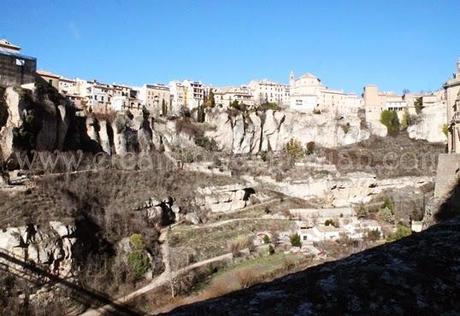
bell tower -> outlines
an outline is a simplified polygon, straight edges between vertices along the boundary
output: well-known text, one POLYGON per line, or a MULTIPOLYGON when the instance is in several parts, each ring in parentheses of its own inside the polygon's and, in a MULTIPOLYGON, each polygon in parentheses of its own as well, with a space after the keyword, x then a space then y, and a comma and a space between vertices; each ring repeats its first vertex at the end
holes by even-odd
MULTIPOLYGON (((289 84, 291 88, 294 85, 295 81, 295 76, 293 71, 291 71, 289 77, 289 84)), ((460 63, 460 58, 459 61, 460 63)))

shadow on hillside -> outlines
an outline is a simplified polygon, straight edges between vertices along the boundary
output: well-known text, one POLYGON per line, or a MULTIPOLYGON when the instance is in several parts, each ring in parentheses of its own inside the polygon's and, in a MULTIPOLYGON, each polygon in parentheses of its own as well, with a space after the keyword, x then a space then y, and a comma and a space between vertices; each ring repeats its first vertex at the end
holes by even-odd
POLYGON ((103 305, 109 305, 113 308, 115 315, 141 315, 143 314, 127 306, 118 304, 113 301, 102 293, 86 289, 74 283, 57 276, 46 271, 34 264, 20 259, 16 257, 4 249, 0 249, 0 258, 8 262, 12 265, 17 265, 23 268, 24 271, 14 273, 11 269, 5 268, 1 269, 7 273, 11 273, 17 277, 22 278, 27 281, 32 283, 42 284, 39 282, 33 282, 28 278, 21 276, 22 274, 36 277, 49 279, 51 284, 52 283, 59 285, 65 288, 70 294, 69 296, 86 306, 95 307, 103 305))
POLYGON ((437 222, 441 222, 452 218, 460 214, 460 178, 455 187, 450 191, 449 195, 440 207, 438 211, 434 216, 434 217, 437 222))
POLYGON ((274 280, 208 300, 178 307, 166 314, 171 315, 214 315, 219 314, 274 315, 281 314, 320 315, 367 314, 390 315, 413 315, 460 314, 460 285, 457 272, 460 268, 460 218, 459 214, 460 200, 460 181, 434 216, 438 223, 421 232, 391 243, 381 245, 336 261, 327 262, 274 280))

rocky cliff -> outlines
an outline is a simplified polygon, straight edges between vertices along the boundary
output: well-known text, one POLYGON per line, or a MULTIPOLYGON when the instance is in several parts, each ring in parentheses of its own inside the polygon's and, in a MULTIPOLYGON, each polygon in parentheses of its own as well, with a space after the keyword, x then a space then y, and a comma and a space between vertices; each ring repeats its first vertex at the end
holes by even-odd
MULTIPOLYGON (((30 262, 45 268, 47 272, 62 277, 67 277, 72 276, 72 265, 73 261, 72 248, 76 242, 75 233, 76 228, 75 225, 66 225, 61 222, 55 221, 50 221, 49 225, 41 227, 31 224, 19 227, 10 227, 0 231, 0 250, 20 260, 30 262)), ((10 268, 15 266, 1 258, 2 263, 10 266, 10 268)), ((20 275, 21 269, 17 268, 20 275)))
POLYGON ((217 109, 208 112, 206 116, 206 122, 217 128, 207 132, 207 136, 214 138, 223 149, 235 153, 257 153, 261 151, 279 151, 292 137, 298 140, 304 145, 311 141, 326 147, 335 147, 355 143, 369 138, 370 134, 367 128, 362 128, 362 122, 358 115, 343 116, 333 113, 310 114, 287 111, 278 111, 268 110, 264 112, 234 113, 217 109))
POLYGON ((419 139, 426 140, 430 142, 446 142, 447 138, 443 131, 444 127, 447 122, 447 111, 445 105, 440 104, 440 105, 433 106, 425 108, 421 112, 419 121, 415 124, 408 127, 408 133, 410 138, 415 139, 419 139))
POLYGON ((436 225, 422 232, 392 243, 371 249, 334 262, 324 264, 287 276, 266 284, 262 284, 215 299, 179 308, 169 314, 174 315, 351 315, 455 315, 460 313, 460 260, 460 216, 444 223, 436 225))
MULTIPOLYGON (((3 92, 2 101, 0 105, 0 154, 4 161, 8 160, 15 151, 28 150, 48 151, 61 150, 81 150, 89 152, 104 152, 110 155, 124 155, 129 152, 147 152, 153 149, 169 150, 175 147, 194 146, 195 131, 191 132, 178 127, 178 123, 182 118, 169 120, 153 117, 145 113, 136 113, 122 112, 110 115, 86 114, 76 111, 64 97, 51 87, 38 81, 34 89, 8 88, 3 92)), ((330 148, 357 143, 369 138, 371 134, 386 136, 386 128, 379 123, 368 124, 359 112, 344 113, 326 111, 315 114, 300 113, 287 110, 279 111, 270 110, 245 112, 216 108, 207 111, 205 124, 188 123, 204 130, 205 136, 214 139, 220 149, 236 154, 258 153, 265 151, 279 151, 290 139, 297 139, 303 146, 312 141, 319 145, 330 148), (212 128, 205 129, 201 124, 212 128)), ((420 120, 416 125, 410 126, 408 131, 411 138, 426 139, 431 142, 446 141, 442 129, 445 119, 440 108, 424 109, 420 120)))

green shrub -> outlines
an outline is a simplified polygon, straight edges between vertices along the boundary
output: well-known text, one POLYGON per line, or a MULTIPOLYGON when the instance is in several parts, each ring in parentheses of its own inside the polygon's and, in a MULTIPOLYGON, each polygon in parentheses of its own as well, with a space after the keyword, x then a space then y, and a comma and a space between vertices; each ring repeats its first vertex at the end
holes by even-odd
POLYGON ((387 127, 388 133, 391 136, 395 136, 399 133, 400 127, 400 123, 398 117, 397 112, 388 110, 384 110, 381 114, 380 122, 387 127))
POLYGON ((338 225, 335 221, 331 219, 327 219, 324 224, 326 226, 331 226, 338 227, 338 225))
POLYGON ((230 108, 236 109, 236 110, 244 112, 247 111, 248 107, 245 103, 241 102, 241 103, 237 100, 235 100, 230 103, 230 108))
POLYGON ((218 151, 218 146, 216 141, 212 138, 205 136, 196 136, 194 139, 194 141, 196 145, 204 148, 209 151, 218 151))
POLYGON ((398 223, 396 227, 396 231, 392 233, 387 237, 387 241, 395 241, 408 236, 412 234, 411 229, 407 226, 402 223, 398 223))
POLYGON ((391 197, 385 197, 384 199, 383 206, 381 207, 386 208, 388 208, 393 211, 394 209, 394 202, 391 197))
POLYGON ((265 244, 269 244, 270 242, 270 237, 268 235, 264 235, 263 241, 265 244))
POLYGON ((316 145, 314 141, 309 141, 311 142, 308 142, 306 146, 307 150, 307 154, 310 155, 314 153, 316 145))
POLYGON ((422 97, 418 97, 415 101, 414 103, 415 109, 417 114, 420 114, 421 113, 423 108, 424 108, 423 105, 423 101, 422 97))
POLYGON ((130 236, 130 241, 133 248, 133 249, 138 250, 143 250, 145 247, 144 240, 141 234, 139 234, 135 233, 130 236))
POLYGON ((358 218, 367 218, 369 215, 369 211, 363 206, 365 205, 360 205, 356 212, 358 218))
POLYGON ((270 110, 276 111, 281 109, 280 108, 278 104, 274 102, 265 102, 261 104, 257 107, 257 110, 265 111, 270 110))
POLYGON ((410 116, 407 110, 406 110, 403 115, 401 122, 401 127, 400 125, 401 130, 405 130, 412 124, 410 116))
POLYGON ((376 241, 380 239, 381 238, 381 234, 379 230, 375 229, 377 230, 372 230, 368 231, 365 237, 367 240, 372 241, 376 241))
POLYGON ((261 151, 260 153, 260 157, 262 160, 262 161, 266 162, 268 160, 269 156, 267 151, 261 151))
POLYGON ((394 217, 393 210, 387 207, 383 207, 385 208, 381 208, 378 213, 378 217, 382 220, 388 223, 393 223, 394 221, 394 217))
POLYGON ((288 143, 285 144, 284 150, 292 159, 297 160, 303 158, 305 153, 300 142, 297 140, 293 138, 291 139, 290 139, 288 143))
POLYGON ((142 278, 149 270, 151 266, 150 261, 148 257, 144 252, 139 250, 135 250, 135 251, 129 253, 128 256, 128 264, 130 268, 131 271, 136 279, 142 278))
POLYGON ((290 239, 291 245, 294 247, 301 247, 301 239, 299 234, 297 233, 296 233, 292 235, 291 234, 290 239))
POLYGON ((275 251, 274 247, 270 244, 268 249, 269 251, 269 255, 273 255, 275 252, 275 251))
POLYGON ((344 133, 347 134, 349 132, 350 128, 350 124, 348 122, 347 124, 341 125, 341 127, 344 133))
POLYGON ((447 138, 448 135, 448 126, 447 124, 443 124, 442 128, 442 132, 444 133, 447 138))

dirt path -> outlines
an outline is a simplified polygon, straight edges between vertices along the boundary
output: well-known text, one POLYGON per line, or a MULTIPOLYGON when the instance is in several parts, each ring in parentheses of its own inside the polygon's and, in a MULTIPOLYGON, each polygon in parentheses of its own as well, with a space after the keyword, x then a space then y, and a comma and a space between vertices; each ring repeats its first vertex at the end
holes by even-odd
MULTIPOLYGON (((199 267, 215 262, 226 260, 231 260, 233 257, 232 253, 229 253, 194 263, 187 266, 176 271, 171 271, 169 246, 167 236, 170 228, 162 230, 158 241, 162 242, 161 248, 161 252, 165 269, 162 273, 148 284, 114 301, 114 304, 121 305, 126 303, 137 297, 162 286, 170 282, 175 278, 182 274, 199 267)), ((114 311, 113 305, 106 305, 96 309, 91 309, 81 314, 81 316, 97 316, 109 312, 114 311)))

